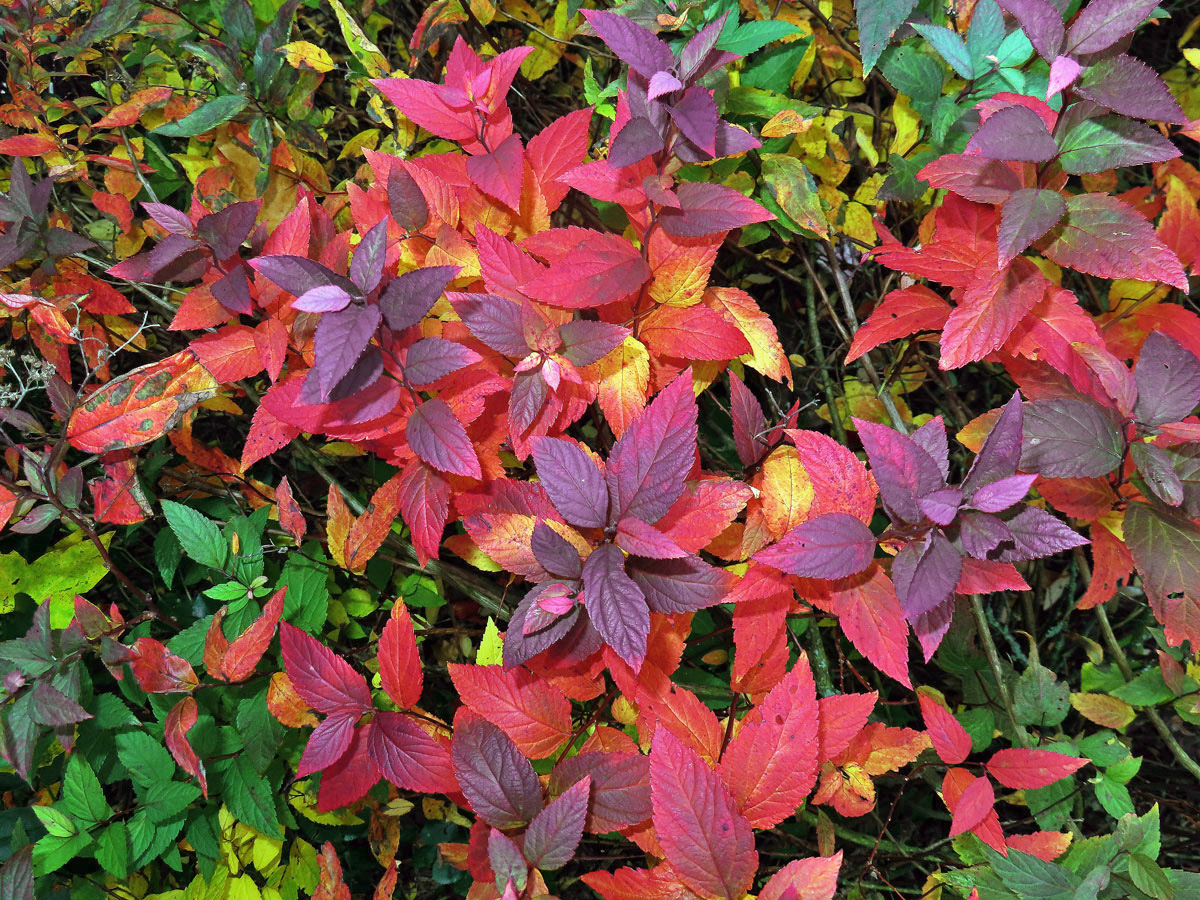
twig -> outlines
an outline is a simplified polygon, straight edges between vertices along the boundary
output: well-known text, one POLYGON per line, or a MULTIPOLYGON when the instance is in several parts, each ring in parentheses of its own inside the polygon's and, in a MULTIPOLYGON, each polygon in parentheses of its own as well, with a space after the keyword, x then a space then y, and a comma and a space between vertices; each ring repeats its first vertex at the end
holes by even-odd
POLYGON ((981 642, 995 679, 1002 704, 1012 723, 1017 743, 1024 749, 1030 749, 1030 739, 1023 726, 1017 722, 1013 703, 997 649, 991 634, 990 627, 985 614, 981 596, 977 594, 971 594, 971 604, 981 642))

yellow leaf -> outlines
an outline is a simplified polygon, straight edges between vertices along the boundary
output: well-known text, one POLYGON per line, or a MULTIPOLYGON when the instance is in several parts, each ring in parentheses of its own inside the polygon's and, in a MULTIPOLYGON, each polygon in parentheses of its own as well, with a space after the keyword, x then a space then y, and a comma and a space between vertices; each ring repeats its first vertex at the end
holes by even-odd
POLYGON ((241 875, 230 882, 227 895, 227 900, 261 900, 261 894, 258 887, 249 875, 241 875))
POLYGON ((814 488, 796 449, 790 446, 779 446, 763 462, 762 500, 764 516, 773 535, 777 540, 806 519, 815 496, 814 488))
POLYGON ((476 658, 476 665, 498 665, 502 663, 503 639, 493 618, 489 616, 476 658))
POLYGON ((763 126, 761 132, 763 138, 775 138, 804 133, 812 127, 812 120, 793 109, 784 109, 774 115, 763 126))
POLYGON ((1099 693, 1071 693, 1069 702, 1083 717, 1103 727, 1118 729, 1125 728, 1135 717, 1135 712, 1129 704, 1119 698, 1099 693))
POLYGON ((321 73, 327 73, 334 68, 333 60, 326 51, 307 41, 295 41, 278 48, 279 52, 283 52, 287 63, 295 69, 308 69, 321 73))
POLYGON ((637 414, 644 408, 649 388, 649 355, 644 345, 632 336, 627 336, 622 345, 590 368, 599 374, 598 400, 605 417, 616 436, 620 437, 637 414))

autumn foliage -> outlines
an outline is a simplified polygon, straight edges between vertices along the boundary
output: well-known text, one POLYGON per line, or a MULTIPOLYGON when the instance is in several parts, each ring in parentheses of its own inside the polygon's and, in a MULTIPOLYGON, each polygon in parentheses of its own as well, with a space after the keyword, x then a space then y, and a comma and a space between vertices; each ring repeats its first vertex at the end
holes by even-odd
POLYGON ((1200 23, 1167 19, 1152 0, 1046 0, 631 3, 501 0, 422 4, 99 0, 66 11, 38 0, 0 2, 9 91, 0 109, 7 189, 0 195, 2 523, 0 566, 0 897, 324 900, 397 897, 831 900, 835 897, 1184 898, 1200 892, 1194 852, 1200 723, 1200 323, 1192 297, 1200 239, 1200 50, 1188 48, 1200 23))

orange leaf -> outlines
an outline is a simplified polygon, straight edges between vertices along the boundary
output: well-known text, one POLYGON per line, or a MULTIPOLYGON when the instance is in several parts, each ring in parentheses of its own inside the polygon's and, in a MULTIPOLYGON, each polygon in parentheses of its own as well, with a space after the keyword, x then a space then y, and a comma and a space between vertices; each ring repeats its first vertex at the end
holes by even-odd
POLYGON ((349 568, 345 555, 349 533, 354 523, 354 517, 337 487, 331 484, 328 489, 327 500, 327 514, 326 533, 329 552, 335 564, 342 568, 349 568))
POLYGON ((303 539, 307 530, 306 522, 294 498, 288 478, 284 476, 276 490, 276 500, 278 504, 278 512, 280 524, 298 545, 303 539))
POLYGON ((796 449, 790 446, 776 447, 763 463, 761 493, 763 514, 768 527, 776 540, 807 519, 815 496, 813 485, 796 449))
POLYGON ((346 568, 353 572, 361 573, 387 537, 396 518, 400 507, 401 473, 396 473, 375 492, 361 516, 353 521, 346 538, 346 568))
POLYGON ((287 590, 286 586, 277 591, 266 604, 260 617, 244 632, 230 644, 221 665, 225 679, 231 683, 237 683, 243 681, 253 673, 257 664, 267 649, 283 611, 284 599, 287 590))
POLYGON ((184 659, 168 650, 164 644, 152 638, 144 637, 138 639, 131 649, 131 668, 142 690, 148 693, 168 693, 190 691, 197 687, 198 680, 191 665, 184 659))
POLYGON ((312 900, 351 900, 351 893, 343 878, 342 867, 332 843, 328 841, 323 846, 317 858, 319 870, 319 884, 312 894, 312 900))
POLYGON ((293 728, 318 725, 318 721, 311 709, 295 689, 290 679, 285 672, 276 672, 272 676, 268 687, 267 698, 268 709, 281 724, 293 728))
POLYGON ((188 695, 175 704, 168 715, 165 724, 164 737, 166 745, 176 762, 186 771, 197 778, 201 786, 204 797, 208 797, 205 767, 187 740, 186 734, 198 721, 198 707, 194 696, 188 695))

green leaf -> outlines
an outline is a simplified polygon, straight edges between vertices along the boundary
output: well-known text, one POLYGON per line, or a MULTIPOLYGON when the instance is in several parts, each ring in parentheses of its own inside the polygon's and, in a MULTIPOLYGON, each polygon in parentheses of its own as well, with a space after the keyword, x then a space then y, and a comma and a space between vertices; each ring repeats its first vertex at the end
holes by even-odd
POLYGON ((249 760, 244 755, 240 755, 224 769, 224 798, 230 812, 240 821, 269 836, 275 836, 280 830, 271 785, 264 776, 255 771, 249 760))
POLYGON ((63 810, 52 806, 34 806, 33 811, 49 835, 60 838, 69 837, 77 834, 80 830, 76 822, 63 810))
POLYGON ((1135 812, 1131 798, 1127 789, 1123 784, 1102 774, 1094 783, 1094 787, 1096 798, 1107 813, 1114 818, 1118 819, 1122 816, 1135 812))
POLYGON ((920 51, 915 42, 909 41, 886 50, 881 56, 880 65, 885 78, 900 92, 919 102, 933 102, 939 97, 944 79, 944 69, 936 61, 920 51))
POLYGON ((139 798, 148 817, 155 822, 161 822, 172 818, 185 810, 200 794, 200 789, 196 784, 173 781, 161 781, 150 786, 139 794, 139 798))
POLYGON ((864 77, 870 73, 892 36, 916 6, 918 0, 855 0, 854 4, 858 28, 864 77))
POLYGON ((1134 706, 1147 707, 1169 702, 1174 699, 1174 692, 1166 685, 1159 668, 1144 670, 1131 681, 1109 692, 1112 695, 1134 706))
POLYGON ((1064 171, 1071 174, 1093 174, 1113 168, 1165 161, 1179 155, 1178 148, 1151 127, 1120 115, 1105 115, 1080 121, 1067 130, 1059 139, 1060 156, 1058 160, 1064 171))
POLYGON ((96 845, 93 852, 97 861, 106 873, 121 880, 128 876, 129 848, 128 830, 124 822, 115 822, 102 831, 96 839, 96 845))
POLYGON ((157 534, 154 541, 154 555, 155 563, 162 578, 167 587, 171 586, 183 554, 178 538, 169 530, 160 530, 157 534))
POLYGON ((791 42, 767 49, 755 55, 754 60, 745 67, 741 73, 740 84, 777 93, 787 92, 791 79, 813 43, 814 38, 810 35, 791 42))
POLYGON ((213 599, 223 602, 231 602, 237 600, 244 600, 247 595, 247 587, 239 582, 235 581, 229 581, 209 588, 204 591, 204 595, 213 599))
POLYGON ((197 511, 180 503, 164 500, 162 507, 169 526, 179 541, 184 552, 196 562, 218 569, 224 569, 228 556, 228 547, 217 525, 197 511))
POLYGON ((88 833, 84 832, 63 836, 48 834, 40 839, 33 847, 33 862, 35 874, 39 876, 55 871, 74 858, 91 843, 92 839, 88 833))
POLYGON ((287 587, 284 603, 283 619, 309 633, 317 633, 325 623, 329 599, 327 570, 321 563, 325 558, 320 545, 311 542, 303 547, 301 552, 291 554, 279 578, 278 587, 287 587))
POLYGON ((1164 872, 1155 861, 1139 853, 1132 853, 1129 860, 1129 870, 1130 876, 1137 888, 1157 900, 1172 900, 1175 896, 1175 889, 1164 872))
POLYGON ((926 39, 946 62, 962 77, 968 79, 972 78, 974 70, 966 46, 958 34, 943 26, 917 23, 911 26, 926 39))
POLYGON ((795 33, 801 30, 795 25, 787 22, 775 20, 766 20, 737 23, 736 17, 730 16, 716 45, 718 49, 742 56, 747 56, 774 41, 795 33))
POLYGON ((1142 757, 1130 756, 1106 768, 1105 775, 1121 784, 1127 784, 1140 770, 1142 762, 1142 757))
POLYGON ((993 64, 988 57, 995 55, 1006 36, 1003 14, 996 0, 981 0, 975 6, 966 40, 966 48, 973 70, 973 76, 978 77, 989 71, 993 64))
POLYGON ((1081 880, 1076 875, 1064 867, 1014 849, 1009 849, 1007 858, 988 847, 986 852, 995 872, 1007 887, 1024 900, 1071 900, 1081 880))
POLYGON ((254 771, 260 773, 266 771, 284 737, 284 729, 270 712, 266 702, 266 687, 254 695, 243 699, 238 706, 236 720, 237 728, 244 740, 244 756, 249 760, 254 771))
POLYGON ((117 735, 116 739, 118 760, 126 767, 134 784, 143 787, 149 787, 159 782, 170 781, 175 773, 175 763, 170 754, 163 744, 142 731, 133 731, 117 735))
POLYGON ((823 237, 828 235, 829 227, 817 190, 815 179, 799 159, 793 156, 778 154, 761 154, 764 186, 770 197, 792 222, 823 237))
POLYGON ((1069 700, 1069 686, 1058 682, 1054 673, 1037 663, 1033 662, 1017 680, 1013 693, 1014 714, 1021 725, 1033 725, 1041 727, 1052 727, 1061 723, 1066 717, 1070 709, 1069 700))
POLYGON ((65 768, 62 785, 62 800, 63 808, 76 818, 90 825, 104 821, 112 816, 112 811, 106 801, 102 786, 94 771, 81 755, 77 753, 71 756, 65 768))
POLYGON ((164 136, 186 138, 194 137, 211 130, 232 119, 248 105, 250 99, 241 95, 226 95, 208 102, 178 121, 169 123, 154 129, 153 133, 164 136))

